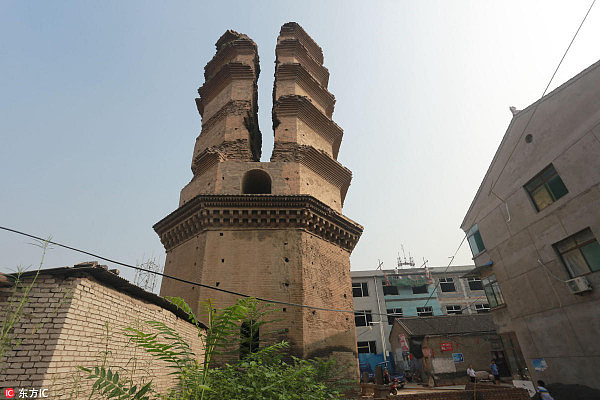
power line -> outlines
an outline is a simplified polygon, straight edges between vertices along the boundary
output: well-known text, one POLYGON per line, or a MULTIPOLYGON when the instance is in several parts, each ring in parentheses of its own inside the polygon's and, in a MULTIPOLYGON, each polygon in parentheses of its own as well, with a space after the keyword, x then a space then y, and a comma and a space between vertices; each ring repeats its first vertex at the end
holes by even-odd
MULTIPOLYGON (((167 274, 136 266, 105 257, 99 255, 94 253, 57 242, 27 233, 6 227, 0 225, 0 229, 37 240, 41 241, 73 251, 88 255, 110 263, 160 276, 165 278, 170 279, 184 283, 238 296, 247 298, 252 297, 261 302, 291 306, 323 311, 356 314, 354 310, 349 310, 333 309, 306 305, 262 298, 234 291, 224 289, 172 276, 167 274)), ((446 337, 459 343, 456 339, 451 338, 450 335, 442 332, 436 327, 432 325, 424 318, 423 320, 434 329, 442 336, 446 337)), ((394 316, 394 313, 372 313, 369 315, 386 316, 394 316)), ((448 269, 456 254, 464 241, 464 237, 446 269, 448 269)))
POLYGON ((53 245, 84 254, 115 264, 125 267, 157 275, 165 278, 170 279, 184 283, 238 296, 247 298, 252 297, 262 302, 285 305, 324 311, 348 313, 354 314, 354 310, 333 309, 321 307, 311 306, 303 304, 293 303, 257 297, 242 293, 204 284, 180 278, 163 273, 143 268, 104 257, 93 253, 70 246, 64 244, 49 240, 30 234, 6 227, 0 226, 0 229, 34 239, 46 242, 53 245))
MULTIPOLYGON (((184 283, 205 288, 246 298, 253 297, 263 302, 300 307, 325 311, 349 313, 354 314, 355 310, 348 310, 334 309, 319 307, 268 299, 257 297, 242 293, 200 283, 176 277, 163 273, 132 265, 99 255, 94 253, 40 237, 27 233, 6 227, 0 225, 0 229, 37 240, 46 242, 50 244, 87 255, 111 263, 125 267, 152 274, 184 283)), ((384 316, 394 316, 394 313, 371 313, 371 315, 384 316)))
MULTIPOLYGON (((594 5, 597 0, 593 0, 589 8, 576 31, 562 57, 544 90, 538 101, 535 103, 535 107, 530 115, 524 128, 502 168, 495 181, 492 185, 490 189, 490 193, 492 193, 501 176, 504 171, 522 138, 523 135, 529 126, 542 100, 551 84, 568 52, 570 49, 582 26, 587 18, 594 5)), ((498 194, 493 193, 498 197, 498 194)))
MULTIPOLYGON (((451 258, 450 262, 448 264, 443 273, 445 274, 451 265, 465 240, 467 236, 466 234, 465 234, 454 254, 451 258)), ((439 285, 439 278, 438 281, 435 286, 423 307, 427 306, 433 295, 436 292, 439 285)))

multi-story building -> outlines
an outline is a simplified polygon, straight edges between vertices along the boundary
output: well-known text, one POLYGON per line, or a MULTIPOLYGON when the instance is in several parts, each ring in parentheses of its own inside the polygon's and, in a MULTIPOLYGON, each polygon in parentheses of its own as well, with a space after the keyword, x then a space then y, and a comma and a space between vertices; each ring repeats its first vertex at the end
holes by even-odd
POLYGON ((533 104, 520 111, 513 109, 513 118, 461 225, 466 234, 473 253, 476 271, 481 278, 505 347, 521 348, 526 363, 534 379, 543 379, 547 384, 556 383, 579 385, 600 389, 600 380, 597 373, 600 362, 600 175, 600 62, 597 62, 533 104))
POLYGON ((489 311, 489 306, 485 297, 481 281, 477 278, 462 278, 473 269, 474 265, 466 266, 415 268, 388 270, 351 271, 355 316, 355 320, 358 350, 360 362, 367 362, 367 358, 371 364, 387 360, 390 351, 389 334, 395 317, 412 317, 484 313, 489 311))

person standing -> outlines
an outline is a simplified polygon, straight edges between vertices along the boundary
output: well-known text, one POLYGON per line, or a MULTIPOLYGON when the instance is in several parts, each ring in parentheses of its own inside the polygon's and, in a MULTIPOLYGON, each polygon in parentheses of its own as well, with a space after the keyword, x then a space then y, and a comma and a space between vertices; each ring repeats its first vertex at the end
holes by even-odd
POLYGON ((387 367, 386 367, 383 373, 383 383, 387 385, 388 384, 391 382, 389 371, 388 371, 387 367))
POLYGON ((490 368, 492 373, 494 377, 494 384, 498 384, 500 380, 499 370, 497 364, 496 365, 495 360, 492 359, 491 361, 490 368))
POLYGON ((476 377, 475 370, 473 369, 471 364, 470 363, 467 370, 467 374, 470 378, 471 382, 473 382, 473 384, 476 380, 476 377))

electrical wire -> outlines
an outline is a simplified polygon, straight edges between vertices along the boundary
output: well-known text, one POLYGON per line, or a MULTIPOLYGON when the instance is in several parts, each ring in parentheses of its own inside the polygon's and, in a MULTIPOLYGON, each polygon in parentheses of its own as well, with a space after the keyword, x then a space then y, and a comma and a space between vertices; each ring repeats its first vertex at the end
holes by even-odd
MULTIPOLYGON (((73 251, 91 256, 98 259, 124 267, 146 272, 184 283, 238 296, 247 298, 252 297, 261 302, 291 306, 322 311, 347 313, 356 315, 355 310, 350 310, 334 309, 287 302, 257 297, 234 291, 228 290, 175 277, 170 275, 136 266, 105 257, 94 253, 37 236, 14 229, 2 226, 0 226, 0 230, 3 230, 44 242, 73 251)), ((454 337, 442 332, 436 327, 432 325, 424 318, 423 320, 441 336, 443 336, 460 344, 454 337)), ((371 316, 376 315, 381 317, 395 316, 395 313, 370 313, 371 316)), ((451 260, 446 269, 447 270, 462 245, 466 236, 464 237, 451 260)), ((461 311, 469 307, 469 304, 461 311)), ((431 295, 428 300, 431 299, 431 295)), ((365 314, 365 320, 367 319, 365 314)))
POLYGON ((555 279, 562 283, 565 283, 568 282, 559 277, 554 274, 541 260, 542 259, 537 259, 537 261, 546 271, 551 276, 555 279))
MULTIPOLYGON (((448 264, 443 273, 446 273, 449 268, 454 260, 458 252, 462 246, 467 236, 466 234, 465 234, 454 254, 451 258, 450 262, 448 264)), ((439 285, 439 280, 438 278, 438 282, 435 286, 423 307, 426 307, 435 292, 436 292, 439 285)))
POLYGON ((2 226, 0 226, 0 229, 41 241, 70 250, 91 256, 113 264, 119 265, 124 267, 146 272, 187 284, 234 295, 247 298, 252 297, 262 302, 269 303, 292 306, 297 307, 325 311, 348 313, 354 314, 354 310, 333 309, 288 302, 257 297, 242 293, 200 283, 180 278, 170 275, 125 263, 108 258, 83 250, 30 234, 2 226))
MULTIPOLYGON (((496 180, 492 185, 490 189, 490 193, 492 192, 509 162, 523 136, 530 124, 541 102, 557 73, 560 67, 571 47, 580 30, 588 16, 594 5, 597 0, 593 0, 590 6, 576 31, 556 68, 538 101, 535 104, 535 106, 527 121, 527 122, 514 146, 496 179, 496 180)), ((498 195, 495 196, 499 197, 498 195)))
MULTIPOLYGON (((108 262, 125 267, 154 274, 168 279, 172 279, 180 282, 209 289, 234 295, 242 297, 253 297, 262 302, 276 304, 292 306, 323 311, 348 313, 357 315, 355 310, 349 310, 333 309, 306 305, 304 304, 293 303, 256 297, 246 294, 199 283, 179 278, 166 274, 125 263, 67 245, 13 229, 1 226, 0 229, 41 241, 70 250, 91 256, 102 260, 108 262)), ((442 332, 425 318, 424 317, 423 321, 435 330, 440 335, 461 344, 455 337, 442 332)), ((396 313, 370 313, 371 316, 376 315, 382 317, 396 316, 396 313)), ((466 235, 461 242, 445 271, 449 268, 453 260, 465 239, 466 235)), ((461 312, 480 300, 476 299, 471 303, 464 307, 461 312)), ((431 294, 427 302, 432 298, 431 294)), ((432 293, 435 292, 436 287, 432 293)))
MULTIPOLYGON (((41 241, 73 251, 88 255, 95 258, 124 267, 146 272, 184 283, 238 296, 243 297, 254 297, 248 294, 238 292, 191 281, 176 277, 163 273, 132 265, 99 255, 94 253, 40 237, 0 225, 0 229, 37 240, 41 241)), ((339 312, 355 314, 355 310, 348 310, 334 309, 312 306, 303 304, 293 303, 257 297, 255 297, 259 301, 269 303, 293 306, 318 310, 324 311, 339 312)), ((396 316, 396 313, 371 313, 371 315, 384 316, 396 316)), ((471 306, 467 305, 463 310, 471 306)))

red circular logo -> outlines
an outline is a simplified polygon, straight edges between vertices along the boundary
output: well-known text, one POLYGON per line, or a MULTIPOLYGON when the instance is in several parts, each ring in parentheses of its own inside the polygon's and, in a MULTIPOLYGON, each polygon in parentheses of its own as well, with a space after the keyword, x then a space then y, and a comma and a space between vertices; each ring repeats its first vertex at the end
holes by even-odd
POLYGON ((5 397, 11 399, 9 398, 13 398, 15 396, 15 392, 14 389, 10 388, 6 388, 4 394, 5 392, 5 397))

